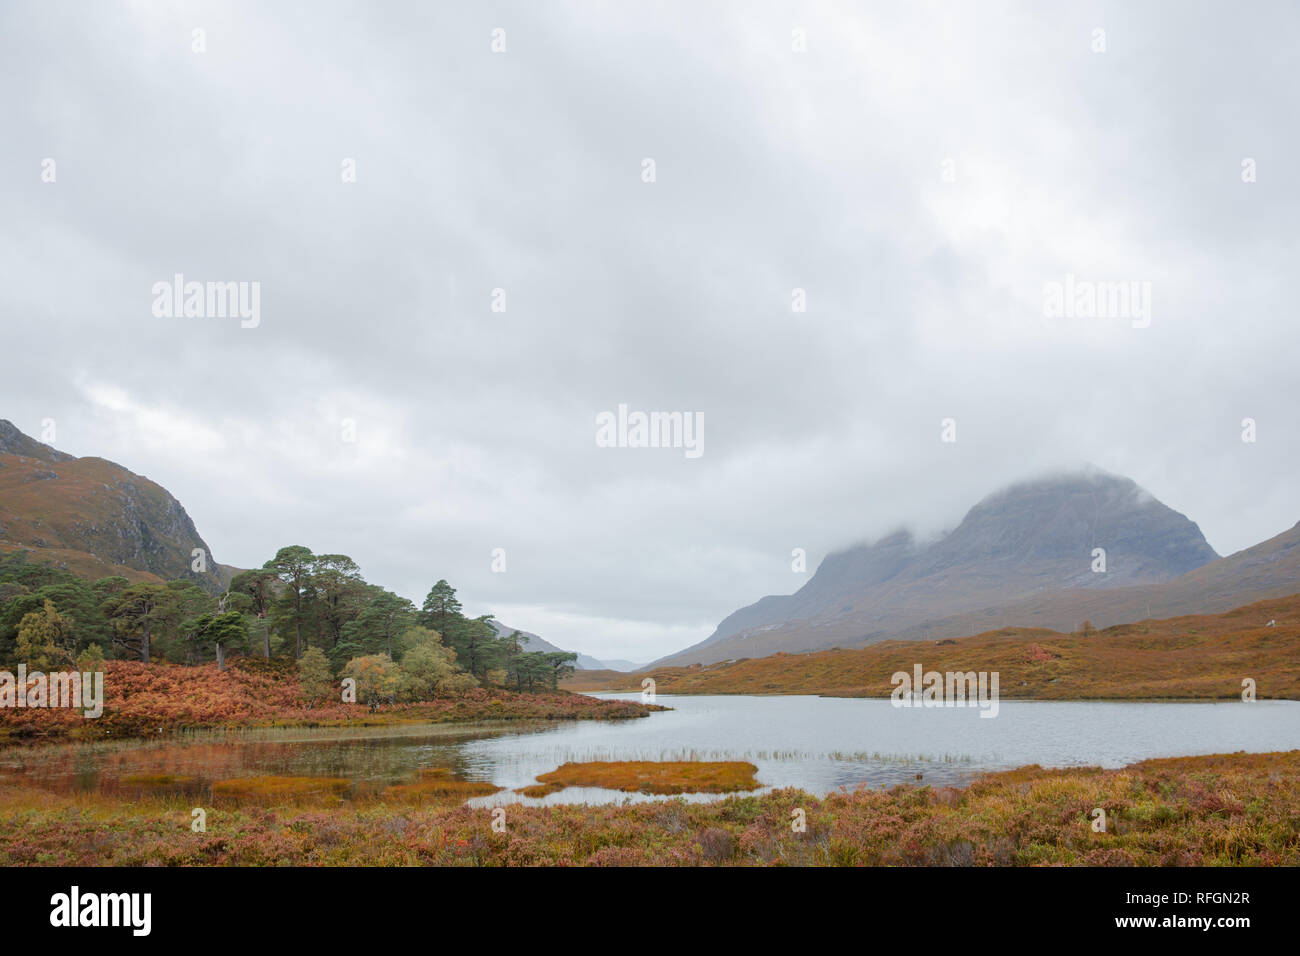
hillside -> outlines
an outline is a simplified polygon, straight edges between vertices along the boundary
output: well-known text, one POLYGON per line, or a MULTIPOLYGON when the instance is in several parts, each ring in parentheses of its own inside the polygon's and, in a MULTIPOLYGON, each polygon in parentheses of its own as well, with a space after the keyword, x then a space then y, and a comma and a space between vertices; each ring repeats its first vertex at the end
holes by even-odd
POLYGON ((799 655, 782 654, 721 664, 654 668, 635 674, 579 672, 561 686, 577 691, 640 690, 643 677, 652 677, 659 694, 816 694, 828 696, 889 696, 891 675, 920 663, 926 671, 999 671, 1002 698, 1059 699, 1239 699, 1244 677, 1255 679, 1258 697, 1300 699, 1300 593, 1288 597, 1258 602, 1218 615, 1185 616, 1114 626, 1088 635, 1031 628, 1008 628, 950 641, 890 641, 855 650, 840 649, 799 655))
MULTIPOLYGON (((864 645, 884 640, 954 637, 1008 624, 1072 628, 1089 613, 1110 623, 1137 619, 1138 594, 1213 565, 1218 557, 1193 521, 1165 506, 1131 480, 1093 470, 1021 483, 991 495, 971 508, 956 529, 931 542, 920 542, 903 529, 878 541, 829 555, 804 587, 790 596, 769 596, 728 616, 707 640, 657 661, 655 665, 679 665, 864 645), (1093 570, 1095 548, 1105 550, 1105 571, 1093 570), (1124 608, 1110 618, 1105 609, 1124 608)), ((1289 582, 1285 589, 1239 592, 1230 569, 1219 589, 1239 599, 1215 607, 1172 601, 1171 613, 1223 610, 1254 597, 1291 593, 1295 576, 1266 572, 1271 586, 1289 582)), ((1197 598, 1203 590, 1192 584, 1186 594, 1197 598)))
POLYGON ((27 551, 33 560, 47 562, 90 579, 115 574, 134 580, 192 579, 212 593, 219 592, 237 569, 216 563, 183 506, 161 486, 110 461, 95 457, 77 458, 33 440, 6 420, 0 420, 0 551, 27 551), (202 574, 191 571, 192 550, 201 547, 207 555, 208 570, 202 574))

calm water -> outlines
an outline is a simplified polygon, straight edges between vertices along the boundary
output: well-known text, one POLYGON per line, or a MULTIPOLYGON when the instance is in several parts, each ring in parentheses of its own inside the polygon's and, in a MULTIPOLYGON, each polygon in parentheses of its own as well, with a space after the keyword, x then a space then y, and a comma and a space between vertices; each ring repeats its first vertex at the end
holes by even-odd
MULTIPOLYGON (((348 730, 255 731, 236 734, 197 734, 178 740, 60 746, 40 749, 0 751, 0 777, 20 777, 49 789, 130 793, 140 787, 129 779, 137 775, 169 774, 184 778, 173 789, 202 796, 216 779, 257 775, 347 777, 356 796, 410 780, 420 768, 450 767, 464 779, 483 780, 514 790, 567 761, 606 760, 731 759, 753 762, 764 787, 797 786, 820 795, 840 787, 892 785, 917 780, 934 785, 963 783, 979 772, 1036 763, 1046 767, 1093 765, 1116 767, 1151 757, 1227 752, 1300 749, 1300 702, 1279 701, 1204 703, 1003 702, 996 719, 980 718, 978 709, 893 708, 887 700, 755 696, 659 696, 659 702, 675 709, 627 721, 538 722, 519 725, 434 726, 348 730)), ((470 801, 482 805, 655 799, 602 790, 570 788, 536 801, 507 792, 470 801)))

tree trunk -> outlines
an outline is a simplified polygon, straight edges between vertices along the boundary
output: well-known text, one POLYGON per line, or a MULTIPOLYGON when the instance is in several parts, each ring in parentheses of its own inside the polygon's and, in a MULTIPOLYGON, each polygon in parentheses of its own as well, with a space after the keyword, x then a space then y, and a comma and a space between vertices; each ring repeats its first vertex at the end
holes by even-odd
POLYGON ((142 625, 141 658, 144 663, 148 664, 150 659, 150 631, 148 619, 146 618, 142 625))
POLYGON ((219 672, 224 670, 224 649, 222 644, 218 643, 215 645, 218 667, 219 672))

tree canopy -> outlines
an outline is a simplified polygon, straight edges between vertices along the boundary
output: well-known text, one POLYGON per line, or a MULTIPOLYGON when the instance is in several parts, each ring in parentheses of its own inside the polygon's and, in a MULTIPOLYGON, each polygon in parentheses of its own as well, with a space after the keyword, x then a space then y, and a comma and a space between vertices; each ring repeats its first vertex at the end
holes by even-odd
POLYGON ((73 667, 79 659, 121 658, 188 665, 216 661, 221 667, 231 655, 296 658, 305 696, 320 699, 344 676, 353 676, 364 703, 427 699, 496 684, 521 692, 552 690, 574 668, 576 654, 528 651, 521 633, 500 634, 491 614, 467 617, 454 587, 442 578, 432 585, 421 606, 377 584, 366 582, 357 564, 346 554, 317 554, 301 544, 280 548, 262 567, 236 574, 222 594, 209 594, 190 581, 133 581, 117 575, 89 582, 59 568, 30 562, 20 553, 0 556, 0 666, 21 661, 34 668, 73 667))

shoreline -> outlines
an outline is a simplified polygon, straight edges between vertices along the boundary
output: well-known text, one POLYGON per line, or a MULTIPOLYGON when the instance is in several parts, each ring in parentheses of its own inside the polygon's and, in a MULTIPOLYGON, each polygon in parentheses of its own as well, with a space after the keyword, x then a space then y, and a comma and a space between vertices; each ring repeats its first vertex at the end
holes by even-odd
POLYGON ((88 718, 75 708, 0 708, 0 748, 24 744, 38 746, 48 742, 143 739, 203 730, 247 731, 304 728, 358 728, 515 721, 588 719, 611 720, 643 718, 659 708, 636 701, 606 700, 561 689, 525 692, 477 687, 455 695, 371 707, 332 699, 312 704, 303 697, 296 674, 268 669, 259 659, 237 658, 223 670, 214 664, 189 666, 110 661, 103 664, 105 694, 101 716, 88 718))
MULTIPOLYGON (((1243 703, 1241 696, 1201 697, 1163 697, 1145 696, 1123 697, 1106 696, 1102 697, 1065 697, 1019 696, 1002 694, 998 697, 1000 702, 1077 703, 1243 703)), ((674 691, 670 689, 657 691, 656 697, 750 696, 755 697, 813 697, 827 699, 891 700, 891 695, 820 692, 796 692, 749 690, 724 691, 720 690, 696 691, 674 691)), ((606 694, 640 694, 641 690, 595 689, 581 690, 563 685, 560 689, 587 696, 606 694)), ((1274 697, 1258 696, 1256 702, 1277 701, 1300 702, 1300 696, 1284 696, 1274 697)), ((932 705, 938 707, 956 705, 932 705)))

